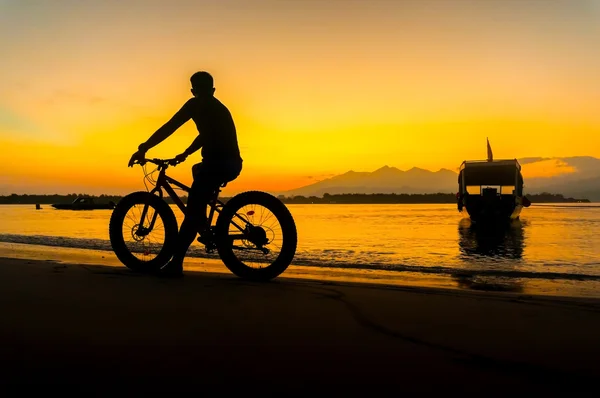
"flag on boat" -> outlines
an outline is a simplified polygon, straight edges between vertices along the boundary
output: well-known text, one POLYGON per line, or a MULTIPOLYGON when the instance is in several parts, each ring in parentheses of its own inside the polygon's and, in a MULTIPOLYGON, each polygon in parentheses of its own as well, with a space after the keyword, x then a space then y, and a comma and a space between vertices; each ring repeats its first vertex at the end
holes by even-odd
POLYGON ((488 162, 492 162, 493 160, 493 156, 491 147, 489 141, 490 140, 486 138, 487 140, 487 160, 488 162))

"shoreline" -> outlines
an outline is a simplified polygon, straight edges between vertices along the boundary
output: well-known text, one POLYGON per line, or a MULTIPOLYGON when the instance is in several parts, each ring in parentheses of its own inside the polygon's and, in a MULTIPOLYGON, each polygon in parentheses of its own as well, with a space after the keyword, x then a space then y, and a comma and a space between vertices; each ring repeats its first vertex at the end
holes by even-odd
MULTIPOLYGON (((525 295, 583 298, 600 298, 600 280, 587 280, 535 277, 522 278, 507 276, 488 275, 476 273, 458 272, 454 274, 437 273, 431 269, 424 272, 404 270, 400 271, 297 265, 292 264, 278 279, 300 280, 330 283, 353 283, 396 288, 400 287, 441 289, 477 292, 496 292, 518 296, 525 295)), ((113 252, 98 250, 0 242, 0 258, 50 261, 67 264, 80 264, 105 266, 127 270, 116 257, 113 252)), ((191 257, 186 257, 183 271, 227 275, 232 275, 222 262, 218 259, 191 257)))
MULTIPOLYGON (((419 205, 441 205, 456 206, 456 201, 427 202, 426 201, 420 202, 317 202, 284 202, 285 205, 336 205, 340 206, 347 205, 404 205, 410 206, 419 205)), ((558 201, 536 202, 531 204, 531 206, 548 207, 561 206, 573 208, 581 207, 582 208, 594 208, 600 206, 600 200, 591 200, 589 201, 558 201)), ((38 209, 43 210, 73 211, 71 210, 60 210, 51 207, 55 203, 46 202, 33 202, 29 203, 0 203, 0 206, 22 206, 33 207, 37 204, 49 207, 38 209)), ((104 209, 94 209, 92 210, 80 210, 83 211, 104 211, 104 209)), ((175 206, 175 203, 167 203, 172 206, 175 206)), ((67 204, 71 202, 63 202, 67 204)))

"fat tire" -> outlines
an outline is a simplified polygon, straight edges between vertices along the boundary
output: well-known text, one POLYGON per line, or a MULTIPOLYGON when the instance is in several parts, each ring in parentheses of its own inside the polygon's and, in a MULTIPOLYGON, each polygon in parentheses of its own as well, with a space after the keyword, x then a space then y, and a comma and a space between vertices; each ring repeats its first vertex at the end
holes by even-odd
POLYGON ((295 255, 297 244, 297 232, 295 223, 291 214, 285 204, 275 197, 267 193, 258 191, 247 191, 239 194, 228 200, 218 217, 215 228, 215 241, 220 258, 228 269, 238 277, 248 280, 265 282, 275 278, 285 271, 291 263, 295 255), (249 267, 237 258, 226 238, 229 233, 229 227, 233 217, 238 210, 247 204, 259 204, 270 210, 276 217, 281 226, 283 237, 282 247, 278 257, 269 266, 259 269, 249 267))
POLYGON ((141 191, 132 193, 122 198, 115 207, 111 216, 109 226, 109 236, 112 247, 117 257, 125 266, 134 271, 139 272, 151 272, 155 271, 166 264, 170 259, 173 253, 178 234, 177 220, 172 210, 166 202, 161 198, 148 192, 141 191), (162 248, 158 255, 153 259, 149 261, 142 261, 135 257, 130 251, 125 243, 123 235, 123 225, 125 217, 130 208, 137 204, 147 204, 153 207, 160 216, 165 228, 165 240, 162 248))

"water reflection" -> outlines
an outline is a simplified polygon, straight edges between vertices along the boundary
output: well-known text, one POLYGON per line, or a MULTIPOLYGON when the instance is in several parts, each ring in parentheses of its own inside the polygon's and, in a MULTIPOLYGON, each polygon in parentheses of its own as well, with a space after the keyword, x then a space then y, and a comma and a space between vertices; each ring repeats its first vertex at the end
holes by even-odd
POLYGON ((503 270, 510 271, 515 270, 523 256, 525 246, 524 235, 525 222, 516 220, 506 224, 486 225, 473 224, 469 219, 462 219, 458 226, 460 255, 465 267, 464 272, 453 276, 459 287, 473 290, 504 291, 519 292, 523 291, 523 280, 508 276, 486 275, 485 271, 479 271, 482 265, 494 270, 501 266, 503 270), (515 265, 507 265, 506 260, 515 260, 515 265))
POLYGON ((522 259, 524 248, 524 222, 516 220, 510 223, 489 226, 483 225, 472 224, 469 219, 463 219, 459 224, 459 245, 462 256, 467 258, 478 257, 479 256, 492 259, 522 259))

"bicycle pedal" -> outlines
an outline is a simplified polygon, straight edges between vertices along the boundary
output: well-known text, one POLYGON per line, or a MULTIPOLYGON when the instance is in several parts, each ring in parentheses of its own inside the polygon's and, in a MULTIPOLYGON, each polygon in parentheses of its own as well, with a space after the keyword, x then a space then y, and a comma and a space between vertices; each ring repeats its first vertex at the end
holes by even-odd
POLYGON ((200 243, 205 245, 209 245, 213 244, 212 241, 212 237, 202 237, 202 236, 195 239, 200 243))
POLYGON ((196 240, 200 243, 207 245, 213 244, 214 233, 212 230, 209 232, 207 232, 199 236, 198 236, 196 240))

